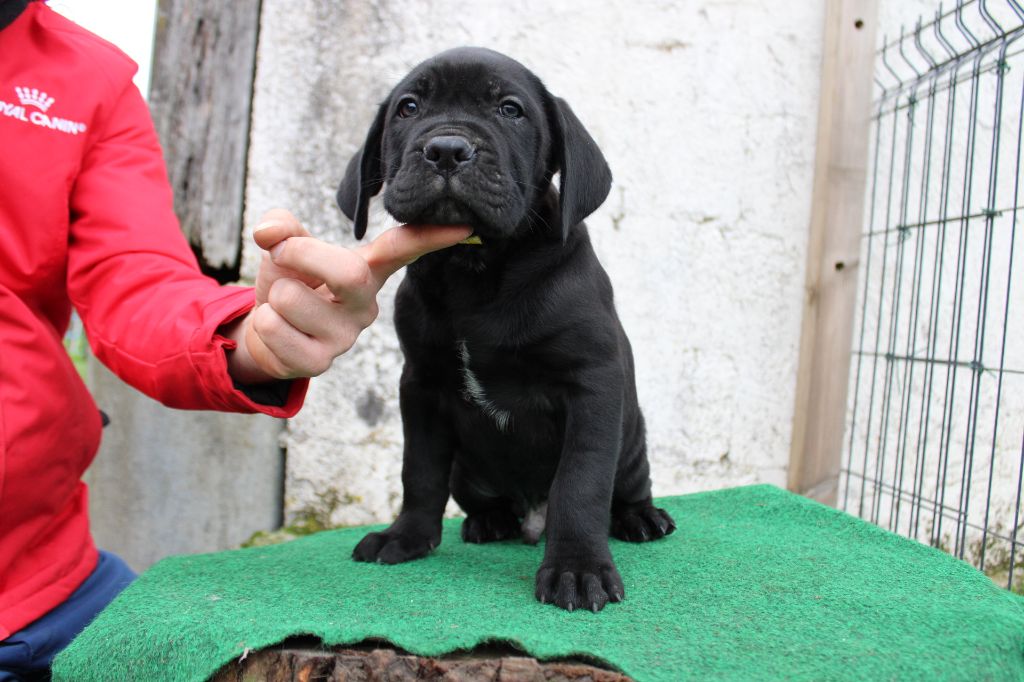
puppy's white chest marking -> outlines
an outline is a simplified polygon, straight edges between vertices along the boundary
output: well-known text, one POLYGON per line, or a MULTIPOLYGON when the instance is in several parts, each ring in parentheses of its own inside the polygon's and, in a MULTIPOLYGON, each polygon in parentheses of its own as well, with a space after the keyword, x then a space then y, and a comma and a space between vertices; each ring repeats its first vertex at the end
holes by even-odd
POLYGON ((458 345, 458 350, 462 365, 463 384, 462 395, 468 401, 476 405, 493 420, 498 430, 504 433, 508 431, 511 423, 511 413, 498 407, 486 396, 484 388, 478 378, 472 371, 470 367, 470 357, 468 347, 465 340, 459 340, 458 345))

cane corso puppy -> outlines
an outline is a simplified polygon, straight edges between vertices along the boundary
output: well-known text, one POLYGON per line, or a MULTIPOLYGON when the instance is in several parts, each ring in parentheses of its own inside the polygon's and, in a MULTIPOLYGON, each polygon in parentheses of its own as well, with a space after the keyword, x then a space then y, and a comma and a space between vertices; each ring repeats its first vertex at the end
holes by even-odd
POLYGON ((612 175, 599 148, 565 101, 551 95, 536 76, 515 60, 484 48, 458 48, 441 54, 417 66, 380 106, 360 153, 350 161, 336 198, 360 238, 365 234, 369 200, 383 189, 384 208, 399 222, 427 224, 469 224, 475 232, 465 243, 424 256, 410 265, 396 296, 395 322, 405 359, 399 394, 404 435, 403 502, 399 516, 387 530, 368 534, 353 551, 355 560, 397 563, 425 556, 440 543, 443 512, 450 493, 467 515, 460 531, 465 542, 482 543, 520 537, 533 544, 546 533, 545 555, 535 580, 536 598, 563 607, 597 610, 624 597, 623 583, 608 549, 608 535, 636 543, 660 538, 676 529, 670 515, 652 505, 644 423, 637 399, 631 348, 614 308, 612 286, 593 249, 583 219, 597 209, 609 193, 612 175), (551 183, 558 173, 559 191, 551 183))

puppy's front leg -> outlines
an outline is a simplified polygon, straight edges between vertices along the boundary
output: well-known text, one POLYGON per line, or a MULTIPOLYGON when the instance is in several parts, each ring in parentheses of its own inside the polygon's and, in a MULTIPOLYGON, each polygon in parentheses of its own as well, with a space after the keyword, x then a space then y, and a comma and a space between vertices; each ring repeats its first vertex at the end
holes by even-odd
POLYGON ((406 363, 400 386, 400 403, 404 435, 404 447, 402 477, 403 487, 403 502, 401 512, 393 524, 384 531, 369 533, 354 549, 353 558, 358 561, 394 564, 425 556, 440 543, 442 517, 449 495, 449 485, 454 439, 450 418, 445 413, 439 390, 416 376, 416 372, 406 363))
POLYGON ((546 530, 547 539, 544 559, 536 577, 536 598, 542 602, 550 602, 568 610, 583 608, 598 611, 609 601, 620 601, 624 596, 623 582, 613 562, 608 545, 609 520, 616 465, 621 439, 623 376, 616 367, 590 370, 581 376, 579 385, 567 401, 564 443, 560 461, 549 494, 546 530))

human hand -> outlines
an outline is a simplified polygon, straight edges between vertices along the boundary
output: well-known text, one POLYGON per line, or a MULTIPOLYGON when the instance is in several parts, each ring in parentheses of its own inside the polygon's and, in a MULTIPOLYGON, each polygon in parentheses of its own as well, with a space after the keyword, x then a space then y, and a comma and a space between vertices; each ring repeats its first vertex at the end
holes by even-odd
POLYGON ((378 314, 377 293, 387 279, 398 270, 426 253, 453 245, 471 234, 469 226, 399 226, 386 231, 371 242, 353 249, 329 244, 313 238, 290 212, 275 208, 264 215, 254 233, 255 242, 264 250, 255 288, 256 305, 249 314, 225 331, 237 344, 236 350, 229 353, 229 371, 236 382, 251 384, 276 379, 316 376, 327 370, 335 357, 349 350, 361 332, 375 320, 378 314))

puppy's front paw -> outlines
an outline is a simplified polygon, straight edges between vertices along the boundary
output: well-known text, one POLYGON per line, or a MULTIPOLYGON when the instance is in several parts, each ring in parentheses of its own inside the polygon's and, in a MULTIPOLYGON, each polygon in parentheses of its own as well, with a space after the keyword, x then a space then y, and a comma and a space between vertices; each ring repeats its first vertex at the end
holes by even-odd
POLYGON ((469 514, 462 524, 461 529, 461 534, 464 541, 472 543, 483 543, 506 540, 516 538, 522 534, 519 519, 509 510, 493 510, 485 513, 469 514))
POLYGON ((439 544, 439 538, 433 538, 428 535, 393 530, 390 528, 384 531, 368 533, 354 548, 352 556, 356 561, 389 564, 396 564, 425 556, 439 544))
POLYGON ((670 534, 675 530, 676 526, 671 516, 663 510, 655 507, 648 501, 640 504, 627 506, 613 510, 611 527, 610 531, 612 536, 622 540, 633 542, 642 542, 658 539, 670 534))
POLYGON ((535 595, 537 599, 543 603, 552 603, 570 612, 578 608, 588 609, 596 613, 610 601, 617 602, 624 598, 624 588, 621 576, 610 559, 602 561, 574 559, 566 562, 561 561, 545 562, 537 572, 535 595))

